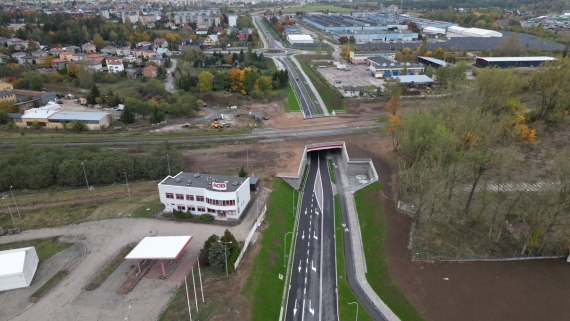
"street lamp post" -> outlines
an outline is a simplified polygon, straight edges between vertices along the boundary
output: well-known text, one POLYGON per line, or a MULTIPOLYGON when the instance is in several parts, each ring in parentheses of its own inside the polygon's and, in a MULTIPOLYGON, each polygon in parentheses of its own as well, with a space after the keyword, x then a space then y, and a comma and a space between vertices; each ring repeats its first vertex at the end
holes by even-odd
POLYGON ((124 173, 125 175, 127 188, 129 200, 131 199, 130 191, 129 186, 127 172, 125 171, 124 173))
POLYGON ((294 232, 287 232, 284 237, 284 268, 286 265, 286 238, 288 234, 292 234, 294 232))
POLYGON ((258 193, 259 189, 256 189, 255 196, 256 194, 256 223, 257 225, 259 220, 258 205, 258 193))
POLYGON ((229 244, 232 244, 231 240, 230 242, 224 242, 220 240, 218 240, 218 242, 224 244, 225 256, 225 265, 226 273, 226 277, 228 277, 227 259, 227 246, 225 245, 229 244))
POLYGON ((356 302, 349 302, 348 304, 350 305, 355 304, 356 306, 356 316, 355 321, 359 320, 358 319, 358 303, 356 302))
POLYGON ((16 207, 19 218, 21 219, 21 215, 16 201, 12 190, 12 186, 10 186, 10 191, 14 202, 16 207))
POLYGON ((249 147, 247 147, 247 151, 246 164, 246 171, 249 172, 249 169, 248 162, 249 164, 248 160, 249 156, 248 158, 249 151, 249 147))
POLYGON ((85 168, 84 163, 81 163, 83 170, 86 182, 86 184, 89 191, 89 186, 87 176, 86 177, 86 172, 85 168))
POLYGON ((168 154, 166 155, 167 157, 168 170, 169 176, 171 176, 170 165, 169 160, 169 156, 168 154))
POLYGON ((4 199, 7 206, 9 210, 10 215, 14 225, 14 228, 18 228, 17 227, 15 223, 15 220, 14 219, 10 208, 8 203, 6 199, 6 196, 4 196, 3 199, 4 199))
MULTIPOLYGON (((132 249, 132 243, 130 233, 130 231, 126 220, 125 222, 125 227, 127 231, 128 235, 129 244, 132 249)), ((132 215, 130 214, 127 214, 123 216, 127 217, 129 217, 132 215)), ((122 216, 124 215, 120 213, 117 215, 122 216)))

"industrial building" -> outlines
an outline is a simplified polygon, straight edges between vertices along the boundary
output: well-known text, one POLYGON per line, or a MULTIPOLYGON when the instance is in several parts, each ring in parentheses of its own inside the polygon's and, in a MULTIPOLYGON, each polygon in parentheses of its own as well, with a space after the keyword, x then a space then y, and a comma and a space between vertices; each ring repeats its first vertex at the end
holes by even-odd
POLYGON ((31 127, 36 122, 43 128, 53 129, 58 128, 63 128, 65 124, 75 121, 80 121, 84 123, 89 130, 98 130, 102 127, 108 127, 110 124, 110 114, 105 112, 72 112, 60 111, 61 106, 57 104, 49 104, 43 107, 26 110, 24 114, 11 114, 14 115, 12 119, 17 126, 27 128, 31 127))
POLYGON ((309 35, 303 34, 288 34, 287 36, 287 40, 292 44, 313 44, 314 42, 313 38, 309 35))
POLYGON ((479 37, 483 38, 496 37, 500 38, 503 37, 503 34, 499 32, 491 30, 476 28, 465 28, 457 26, 452 26, 448 28, 447 27, 447 32, 458 34, 462 35, 466 37, 479 37))
POLYGON ((435 68, 444 67, 446 67, 448 63, 443 60, 430 57, 420 56, 418 56, 417 59, 418 59, 418 63, 421 63, 426 65, 430 65, 435 68))
POLYGON ((368 63, 367 59, 371 57, 382 57, 391 59, 395 59, 395 52, 393 51, 351 51, 350 54, 349 61, 354 64, 366 64, 368 63))
POLYGON ((476 65, 480 67, 498 67, 502 68, 513 67, 536 67, 545 62, 555 60, 555 58, 546 56, 537 56, 535 57, 478 57, 476 60, 476 65))
POLYGON ((4 291, 14 289, 26 287, 30 286, 38 266, 39 260, 35 247, 26 247, 28 248, 12 249, 13 250, 0 251, 0 291, 4 291))
POLYGON ((416 63, 402 63, 392 59, 388 59, 383 57, 372 57, 368 58, 369 70, 370 75, 376 78, 388 77, 404 75, 418 75, 424 72, 424 65, 416 63))
POLYGON ((158 185, 160 200, 165 206, 165 211, 172 211, 174 210, 187 211, 195 215, 199 215, 207 213, 219 218, 239 219, 248 205, 250 198, 250 182, 248 177, 235 177, 207 174, 185 172, 181 172, 173 176, 168 176, 162 181, 158 185))
POLYGON ((426 75, 406 75, 402 76, 398 76, 392 77, 397 80, 402 84, 408 84, 406 85, 413 84, 425 84, 430 85, 434 83, 433 79, 429 77, 426 75))
POLYGON ((362 43, 383 41, 384 42, 403 41, 407 41, 418 40, 419 34, 414 32, 408 31, 371 31, 367 30, 365 31, 355 31, 350 33, 342 32, 333 32, 333 38, 337 41, 344 36, 348 38, 354 37, 356 43, 362 43))

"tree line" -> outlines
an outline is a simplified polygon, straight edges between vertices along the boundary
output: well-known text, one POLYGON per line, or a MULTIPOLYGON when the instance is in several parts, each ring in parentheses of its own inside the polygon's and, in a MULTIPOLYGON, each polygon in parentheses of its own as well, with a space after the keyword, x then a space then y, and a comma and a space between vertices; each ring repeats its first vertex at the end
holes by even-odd
POLYGON ((505 242, 516 248, 519 255, 554 255, 568 254, 570 243, 570 183, 569 147, 555 152, 549 159, 543 173, 536 173, 541 181, 553 183, 550 189, 534 191, 523 188, 515 189, 508 187, 513 183, 532 183, 518 177, 525 164, 521 162, 537 134, 534 127, 555 126, 562 121, 570 106, 566 103, 569 90, 570 65, 567 58, 547 64, 527 77, 513 71, 493 68, 482 70, 470 85, 458 78, 448 92, 452 99, 434 110, 412 112, 399 115, 399 101, 396 93, 386 106, 392 115, 385 129, 392 139, 400 198, 415 205, 410 248, 427 251, 441 258, 454 258, 468 253, 475 256, 488 253, 472 253, 477 246, 465 238, 449 246, 455 250, 443 253, 440 246, 434 246, 438 231, 444 235, 448 231, 488 231, 477 237, 486 238, 494 244, 505 242), (519 226, 509 233, 505 232, 507 224, 519 226), (523 94, 535 98, 524 102, 519 99, 523 94))
POLYGON ((168 161, 166 155, 169 155, 169 159, 171 172, 177 172, 183 169, 183 161, 182 156, 173 146, 166 144, 151 148, 143 155, 130 153, 123 151, 104 149, 92 146, 73 149, 67 149, 62 147, 42 146, 37 146, 26 144, 20 144, 8 153, 0 154, 0 191, 8 191, 11 185, 15 189, 35 189, 48 188, 57 186, 68 187, 80 186, 85 184, 85 173, 90 185, 106 185, 114 183, 125 183, 125 171, 129 180, 154 180, 164 178, 168 173, 168 161), (86 167, 84 175, 82 163, 86 167))

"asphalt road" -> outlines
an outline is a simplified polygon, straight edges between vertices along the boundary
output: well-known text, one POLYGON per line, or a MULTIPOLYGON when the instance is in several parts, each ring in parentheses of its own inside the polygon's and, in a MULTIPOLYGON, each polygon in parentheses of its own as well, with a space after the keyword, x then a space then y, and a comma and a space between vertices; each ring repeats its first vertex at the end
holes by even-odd
POLYGON ((269 44, 269 48, 267 49, 279 49, 283 47, 280 42, 275 41, 275 40, 272 35, 266 27, 264 23, 261 18, 257 17, 256 16, 257 24, 263 33, 269 44))
POLYGON ((336 271, 336 260, 334 243, 334 208, 332 188, 325 157, 317 152, 310 153, 311 163, 304 190, 293 261, 288 299, 286 306, 285 320, 323 320, 338 321, 336 271))
POLYGON ((288 58, 276 58, 287 70, 289 74, 289 78, 295 91, 298 98, 299 104, 303 112, 305 118, 312 118, 318 114, 315 110, 313 102, 313 96, 309 94, 303 83, 305 78, 301 76, 291 63, 288 58))
MULTIPOLYGON (((386 320, 382 313, 373 305, 358 283, 356 279, 354 264, 354 259, 352 249, 352 242, 351 233, 344 232, 343 237, 343 244, 344 262, 346 274, 345 276, 348 284, 354 294, 358 300, 360 305, 369 313, 373 320, 386 320)), ((341 224, 345 224, 349 227, 349 222, 346 201, 343 193, 339 193, 339 198, 341 217, 341 224)), ((340 152, 334 152, 333 157, 333 163, 337 164, 343 160, 340 152)), ((338 165, 334 170, 337 184, 340 182, 340 171, 338 165)), ((340 188, 344 188, 342 185, 340 188)))

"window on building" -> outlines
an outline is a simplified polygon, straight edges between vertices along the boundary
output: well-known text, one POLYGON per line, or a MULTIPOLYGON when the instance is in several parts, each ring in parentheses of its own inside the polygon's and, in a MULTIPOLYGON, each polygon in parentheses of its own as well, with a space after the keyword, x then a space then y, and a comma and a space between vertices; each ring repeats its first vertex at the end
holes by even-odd
POLYGON ((180 200, 184 200, 184 195, 182 194, 176 194, 176 199, 180 200))
POLYGON ((186 200, 190 201, 194 201, 194 196, 192 195, 186 195, 186 200))
POLYGON ((236 215, 236 210, 229 210, 227 211, 226 211, 228 215, 236 215))
POLYGON ((198 206, 197 209, 198 212, 205 212, 205 208, 200 206, 198 206))
POLYGON ((187 208, 183 205, 177 205, 178 210, 185 211, 186 209, 187 208))
POLYGON ((216 213, 216 210, 210 208, 206 209, 208 210, 208 213, 216 213))
POLYGON ((188 211, 193 212, 197 211, 195 210, 197 209, 193 206, 188 206, 188 211))
POLYGON ((196 201, 200 202, 204 202, 204 197, 202 196, 196 196, 196 201))
POLYGON ((174 194, 172 193, 166 193, 166 198, 170 199, 174 199, 174 194))

